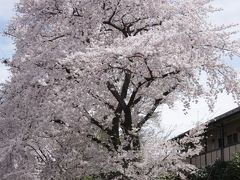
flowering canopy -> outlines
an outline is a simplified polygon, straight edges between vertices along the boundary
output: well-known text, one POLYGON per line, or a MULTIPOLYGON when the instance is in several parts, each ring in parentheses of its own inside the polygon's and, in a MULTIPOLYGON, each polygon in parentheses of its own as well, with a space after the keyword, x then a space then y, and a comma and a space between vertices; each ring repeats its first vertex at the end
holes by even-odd
MULTIPOLYGON (((183 157, 176 156, 176 151, 172 151, 173 147, 183 148, 183 142, 177 147, 176 142, 160 143, 163 148, 166 144, 166 152, 174 152, 164 158, 162 153, 152 153, 159 156, 159 160, 152 161, 150 157, 144 155, 139 133, 144 125, 152 116, 158 106, 162 104, 172 105, 176 99, 181 99, 188 109, 189 103, 203 95, 211 108, 217 94, 224 89, 238 99, 238 91, 239 84, 236 73, 228 66, 224 64, 223 57, 239 55, 239 43, 231 40, 230 26, 214 26, 206 21, 207 13, 216 11, 208 4, 210 0, 21 0, 17 7, 17 16, 11 22, 6 33, 14 37, 16 45, 16 52, 10 64, 13 79, 1 88, 2 96, 0 109, 3 137, 9 137, 3 144, 2 149, 7 153, 19 152, 14 163, 17 172, 26 176, 42 176, 46 178, 81 177, 88 175, 103 177, 108 179, 120 177, 132 179, 142 177, 155 177, 164 172, 171 171, 174 160, 181 160, 177 167, 187 170, 191 167, 183 163, 183 158, 198 153, 200 148, 196 148, 183 157), (198 81, 204 71, 206 75, 206 83, 202 84, 198 81), (171 163, 165 163, 167 158, 171 163), (26 168, 23 174, 22 166, 26 168)), ((191 139, 194 144, 199 147, 199 138, 193 135, 191 139)))

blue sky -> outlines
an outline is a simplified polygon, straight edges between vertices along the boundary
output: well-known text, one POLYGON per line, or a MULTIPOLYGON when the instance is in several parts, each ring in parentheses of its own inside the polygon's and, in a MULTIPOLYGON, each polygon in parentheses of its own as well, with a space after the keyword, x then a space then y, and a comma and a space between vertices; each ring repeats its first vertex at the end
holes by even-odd
MULTIPOLYGON (((219 98, 216 104, 216 106, 213 112, 209 112, 206 104, 201 98, 198 104, 193 104, 190 111, 189 110, 188 115, 184 115, 182 111, 183 108, 181 102, 176 102, 174 108, 169 109, 166 105, 159 108, 163 112, 161 117, 162 119, 162 125, 167 128, 176 128, 174 135, 185 131, 192 127, 198 121, 205 121, 232 109, 237 106, 233 101, 232 97, 224 93, 219 95, 219 98)), ((240 24, 240 0, 215 0, 212 4, 216 7, 223 8, 224 10, 215 14, 210 17, 210 21, 216 24, 240 24)), ((2 32, 10 19, 14 14, 14 4, 19 0, 0 0, 0 31, 2 32)), ((2 33, 0 36, 0 58, 11 58, 14 52, 14 45, 11 39, 7 37, 2 36, 2 33)), ((9 75, 7 68, 0 64, 0 83, 5 81, 9 75)), ((230 62, 231 65, 240 71, 240 58, 234 58, 234 60, 230 62)), ((240 33, 234 38, 240 39, 240 33)), ((237 28, 240 29, 240 27, 237 28)))
MULTIPOLYGON (((0 0, 0 31, 3 32, 9 20, 14 14, 14 5, 16 1, 17 0, 0 0)), ((11 39, 6 37, 3 37, 1 33, 0 40, 0 57, 11 57, 11 54, 12 56, 14 50, 14 46, 12 43, 11 39)))
MULTIPOLYGON (((1 31, 0 38, 0 58, 11 58, 11 57, 14 52, 14 45, 12 41, 9 37, 3 36, 2 32, 4 31, 9 20, 14 14, 14 5, 17 0, 0 0, 0 33, 1 31)), ((4 65, 0 63, 0 83, 5 81, 9 75, 9 73, 4 65)))

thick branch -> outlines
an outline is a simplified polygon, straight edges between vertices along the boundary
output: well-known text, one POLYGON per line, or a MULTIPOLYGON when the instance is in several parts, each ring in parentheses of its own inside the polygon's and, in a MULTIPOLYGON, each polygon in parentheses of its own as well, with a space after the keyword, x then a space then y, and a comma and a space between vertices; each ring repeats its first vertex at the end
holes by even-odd
POLYGON ((163 98, 158 98, 160 99, 156 99, 153 106, 143 119, 137 124, 137 127, 140 131, 141 128, 151 116, 152 116, 156 109, 160 104, 163 100, 163 98))
POLYGON ((27 147, 28 145, 31 149, 35 150, 34 151, 42 161, 43 163, 44 161, 46 164, 47 159, 43 159, 46 158, 42 152, 40 151, 43 155, 45 157, 42 157, 40 153, 38 152, 36 148, 35 148, 31 145, 30 144, 26 144, 27 147))
POLYGON ((116 25, 109 21, 104 21, 103 24, 105 24, 109 25, 123 33, 124 36, 127 37, 128 37, 128 34, 124 31, 125 30, 120 27, 116 25))
POLYGON ((88 93, 91 95, 92 95, 92 97, 100 101, 101 102, 103 102, 109 109, 114 111, 115 110, 113 105, 112 105, 108 102, 104 100, 104 99, 97 95, 95 95, 91 92, 88 93))
POLYGON ((124 122, 122 124, 123 129, 127 132, 127 131, 132 130, 132 118, 131 111, 130 107, 127 107, 124 111, 124 115, 125 113, 124 118, 124 122))
POLYGON ((145 173, 145 175, 149 175, 152 171, 155 166, 153 165, 154 166, 150 167, 147 173, 145 173))
POLYGON ((103 24, 106 24, 116 29, 121 32, 122 32, 125 37, 128 37, 128 35, 124 29, 125 28, 122 28, 113 23, 112 20, 115 15, 117 11, 118 5, 120 4, 121 0, 119 0, 114 10, 113 11, 112 15, 111 15, 107 21, 103 21, 103 24))
POLYGON ((144 61, 145 65, 146 65, 151 79, 153 79, 153 72, 150 67, 149 67, 147 62, 147 58, 145 58, 144 61))
POLYGON ((126 73, 125 75, 125 79, 122 87, 121 94, 122 99, 125 99, 127 95, 127 92, 129 87, 131 76, 131 74, 130 73, 126 73))
MULTIPOLYGON (((148 87, 157 77, 154 77, 152 71, 148 65, 146 59, 144 61, 146 65, 149 72, 150 77, 148 78, 146 78, 145 77, 146 81, 139 83, 135 90, 133 91, 129 101, 127 105, 126 109, 130 108, 134 105, 138 103, 141 99, 141 97, 139 97, 136 99, 135 99, 139 89, 140 89, 146 82, 148 87)), ((152 115, 156 109, 160 104, 162 102, 163 98, 159 98, 161 99, 156 99, 152 108, 143 119, 143 120, 138 123, 137 128, 141 128, 145 123, 152 115)), ((181 71, 176 70, 165 74, 160 77, 162 79, 168 77, 168 76, 177 74, 181 71)), ((163 93, 163 96, 166 96, 173 91, 176 87, 173 87, 172 89, 163 93)), ((125 124, 128 125, 129 127, 129 124, 125 124)))
POLYGON ((114 85, 109 82, 107 82, 107 86, 109 90, 118 102, 118 106, 115 111, 115 116, 112 121, 112 135, 113 133, 112 139, 111 137, 115 149, 117 150, 120 143, 119 136, 119 125, 121 114, 123 110, 126 111, 126 107, 127 107, 125 102, 124 101, 125 96, 126 98, 128 87, 130 82, 130 78, 131 78, 130 74, 126 74, 124 83, 123 83, 121 95, 120 96, 116 89, 114 85))
MULTIPOLYGON (((155 101, 152 107, 146 115, 137 125, 138 131, 142 128, 142 127, 147 121, 148 120, 149 120, 155 111, 158 106, 163 102, 164 98, 158 98, 160 99, 155 99, 155 101)), ((174 86, 170 89, 162 94, 164 95, 162 96, 166 96, 168 95, 176 89, 177 85, 174 86)))
POLYGON ((107 87, 108 89, 112 94, 118 102, 122 109, 124 110, 126 108, 126 104, 124 100, 124 98, 122 98, 121 94, 120 96, 114 85, 112 84, 108 81, 107 83, 107 87))
POLYGON ((141 99, 141 97, 140 97, 135 100, 136 94, 137 96, 138 91, 141 87, 142 86, 146 83, 146 81, 142 83, 140 82, 139 82, 137 87, 136 88, 132 93, 129 101, 127 106, 131 107, 135 104, 139 102, 141 99))
POLYGON ((67 35, 63 34, 65 35, 60 35, 48 40, 50 42, 52 42, 58 39, 65 37, 67 35))
POLYGON ((161 26, 162 25, 162 21, 158 22, 160 23, 157 23, 150 25, 149 24, 144 26, 145 27, 143 27, 136 29, 136 30, 133 35, 134 36, 135 36, 139 33, 143 31, 147 31, 150 29, 147 29, 153 27, 157 26, 161 26))
POLYGON ((111 147, 106 143, 101 141, 101 140, 97 138, 92 135, 87 135, 88 138, 91 138, 92 141, 96 142, 96 143, 101 145, 107 149, 109 151, 113 151, 111 147))
MULTIPOLYGON (((125 117, 123 124, 122 124, 124 129, 127 131, 127 130, 131 130, 132 128, 132 119, 131 110, 130 106, 126 106, 124 109, 125 117)), ((125 79, 122 87, 121 95, 122 99, 125 99, 127 95, 127 93, 129 86, 131 78, 131 74, 130 73, 126 73, 125 75, 125 79)))
POLYGON ((73 9, 72 15, 76 17, 83 17, 79 12, 79 11, 75 6, 73 9))
POLYGON ((119 124, 121 115, 122 109, 119 104, 115 111, 115 116, 112 121, 112 132, 113 136, 112 134, 111 139, 113 143, 113 145, 116 151, 118 149, 118 145, 120 145, 119 134, 119 124))
POLYGON ((86 116, 90 121, 90 122, 98 127, 103 131, 109 135, 110 136, 112 136, 112 131, 110 129, 106 128, 103 128, 105 127, 98 122, 100 121, 98 121, 89 114, 85 108, 84 109, 86 116))
POLYGON ((131 111, 129 107, 128 108, 124 100, 126 98, 128 89, 129 87, 131 76, 131 74, 130 73, 126 73, 124 82, 122 86, 121 93, 121 95, 120 96, 114 85, 109 82, 107 82, 107 86, 109 90, 118 102, 118 106, 115 111, 115 116, 112 121, 112 135, 113 133, 112 139, 111 137, 115 149, 117 150, 120 143, 119 136, 119 125, 122 111, 126 112, 125 113, 125 120, 123 124, 124 124, 124 129, 131 129, 132 125, 131 115, 131 111))
POLYGON ((180 70, 174 70, 176 71, 172 71, 161 76, 161 78, 163 78, 167 77, 171 75, 175 75, 180 73, 180 70))

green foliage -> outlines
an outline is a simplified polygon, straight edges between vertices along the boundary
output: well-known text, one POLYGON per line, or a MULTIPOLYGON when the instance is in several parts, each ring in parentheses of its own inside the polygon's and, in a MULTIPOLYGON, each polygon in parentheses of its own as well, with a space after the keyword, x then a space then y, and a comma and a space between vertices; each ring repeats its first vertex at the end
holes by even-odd
POLYGON ((191 176, 190 180, 223 180, 224 172, 227 166, 228 166, 228 162, 224 162, 224 161, 217 160, 213 165, 207 166, 204 168, 199 170, 194 174, 191 176))
POLYGON ((213 164, 206 167, 202 169, 200 169, 195 173, 191 175, 190 175, 189 179, 192 180, 240 180, 240 154, 236 154, 236 155, 233 159, 233 160, 227 162, 218 160, 213 164))
POLYGON ((157 180, 180 180, 180 177, 179 179, 178 175, 170 173, 169 174, 165 174, 160 176, 157 180))
POLYGON ((94 180, 93 177, 89 176, 85 176, 80 180, 94 180))
POLYGON ((228 180, 233 180, 231 179, 237 180, 239 179, 240 180, 240 155, 239 153, 237 154, 236 155, 232 161, 230 161, 225 171, 225 176, 229 177, 226 179, 228 180))
POLYGON ((84 176, 79 179, 77 178, 73 180, 96 180, 91 176, 84 176))

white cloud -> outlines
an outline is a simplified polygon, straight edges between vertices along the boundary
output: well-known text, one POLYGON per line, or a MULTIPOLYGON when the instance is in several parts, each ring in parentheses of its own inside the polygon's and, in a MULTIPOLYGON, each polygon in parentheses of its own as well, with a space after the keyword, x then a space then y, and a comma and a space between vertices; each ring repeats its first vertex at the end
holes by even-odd
POLYGON ((5 82, 10 75, 10 74, 6 66, 4 66, 1 62, 0 65, 0 83, 1 83, 5 82))
MULTIPOLYGON (((210 21, 215 24, 221 25, 224 24, 228 25, 233 24, 240 24, 240 1, 238 0, 216 0, 211 3, 214 7, 223 9, 222 11, 218 12, 216 12, 210 15, 210 21)), ((240 30, 240 26, 239 26, 234 29, 235 30, 239 31, 240 30)), ((240 32, 239 34, 234 37, 240 39, 240 32)))
POLYGON ((238 106, 234 103, 234 99, 231 95, 227 95, 227 93, 222 93, 218 95, 218 98, 213 111, 214 112, 210 112, 207 103, 203 100, 205 99, 199 99, 199 102, 196 104, 192 103, 191 106, 190 110, 188 110, 188 114, 185 115, 183 111, 183 106, 181 102, 176 102, 174 108, 170 109, 165 105, 158 108, 162 111, 162 113, 161 118, 163 127, 167 129, 170 127, 176 128, 175 129, 172 135, 175 136, 188 130, 192 128, 199 122, 205 122, 230 110, 238 106))
POLYGON ((213 15, 213 21, 216 23, 221 24, 226 23, 224 24, 235 23, 240 23, 239 14, 240 16, 240 10, 239 12, 240 6, 240 1, 238 0, 216 0, 212 2, 212 4, 214 7, 221 8, 224 10, 213 15))

